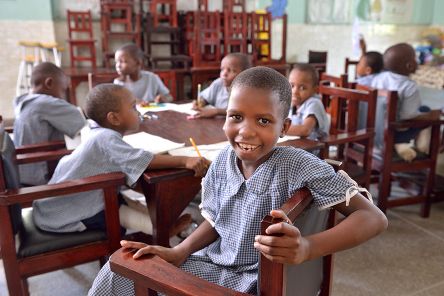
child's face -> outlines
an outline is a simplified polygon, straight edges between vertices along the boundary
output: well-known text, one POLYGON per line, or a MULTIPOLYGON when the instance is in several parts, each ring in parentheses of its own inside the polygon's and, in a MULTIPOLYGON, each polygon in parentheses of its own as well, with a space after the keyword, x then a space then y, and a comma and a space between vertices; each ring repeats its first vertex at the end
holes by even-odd
POLYGON ((115 54, 115 58, 116 64, 115 66, 117 71, 119 75, 131 75, 135 73, 140 70, 140 62, 136 59, 134 59, 131 55, 124 51, 117 51, 115 54))
POLYGON ((299 106, 306 100, 318 92, 318 86, 313 84, 312 78, 310 74, 304 71, 292 70, 289 76, 289 82, 291 86, 292 90, 292 106, 299 106))
POLYGON ((283 108, 275 94, 266 90, 240 86, 231 90, 226 119, 224 126, 225 133, 237 156, 241 161, 241 170, 247 169, 254 171, 261 164, 268 159, 280 135, 284 135, 290 125, 290 120, 282 118, 283 108))
POLYGON ((367 62, 367 58, 364 56, 362 56, 359 61, 356 67, 356 72, 358 77, 363 77, 372 74, 372 69, 368 66, 367 62))
POLYGON ((139 126, 140 126, 139 113, 136 108, 136 99, 129 90, 123 89, 125 90, 120 91, 119 96, 121 99, 121 106, 119 112, 116 112, 116 117, 118 120, 118 124, 117 128, 122 134, 128 131, 133 131, 138 130, 139 126))
POLYGON ((232 82, 234 79, 242 70, 236 58, 230 57, 226 57, 222 59, 221 64, 220 79, 221 77, 226 87, 230 87, 232 82))

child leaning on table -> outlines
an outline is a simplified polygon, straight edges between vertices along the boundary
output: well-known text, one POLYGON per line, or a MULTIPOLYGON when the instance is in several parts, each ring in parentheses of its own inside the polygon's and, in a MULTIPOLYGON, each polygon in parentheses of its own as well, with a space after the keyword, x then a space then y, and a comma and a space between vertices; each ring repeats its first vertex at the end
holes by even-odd
MULTIPOLYGON (((133 148, 121 139, 125 133, 139 129, 139 114, 135 108, 136 99, 127 89, 122 86, 111 84, 100 84, 91 90, 87 97, 86 110, 86 115, 96 123, 85 141, 80 144, 71 154, 62 158, 56 168, 50 184, 112 172, 123 172, 126 176, 126 182, 127 186, 133 186, 146 169, 182 167, 194 170, 197 176, 203 176, 210 162, 204 158, 161 155, 154 155, 150 152, 140 149, 133 148)), ((106 229, 104 206, 102 190, 68 195, 64 198, 49 198, 33 202, 33 216, 36 224, 41 230, 56 232, 67 232, 82 231, 86 229, 106 229)))
MULTIPOLYGON (((123 247, 139 249, 134 255, 135 259, 145 254, 155 254, 181 268, 211 282, 243 292, 256 293, 259 251, 272 261, 296 264, 359 245, 380 233, 387 227, 387 219, 381 211, 359 193, 356 183, 343 172, 336 173, 331 166, 309 153, 297 148, 276 146, 278 138, 285 135, 290 125, 288 114, 291 102, 291 88, 286 78, 275 70, 265 67, 255 67, 240 73, 233 81, 224 129, 230 145, 223 150, 212 164, 203 182, 201 214, 206 219, 193 233, 177 246, 168 248, 127 241, 120 242, 123 247), (278 208, 296 191, 304 186, 308 187, 313 195, 315 204, 320 210, 332 207, 347 217, 342 222, 329 230, 303 237, 295 226, 285 223, 280 223, 270 226, 267 230, 268 235, 282 233, 281 237, 260 235, 260 221, 267 214, 289 220, 278 208)), ((133 282, 110 271, 110 265, 106 263, 95 280, 88 295, 134 295, 133 282)))

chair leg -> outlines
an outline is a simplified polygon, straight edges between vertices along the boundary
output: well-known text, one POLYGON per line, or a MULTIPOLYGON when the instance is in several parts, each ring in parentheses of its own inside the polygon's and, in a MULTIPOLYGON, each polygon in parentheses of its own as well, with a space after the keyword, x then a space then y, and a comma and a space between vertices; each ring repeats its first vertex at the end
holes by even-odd
POLYGON ((378 198, 378 206, 383 213, 386 213, 387 208, 388 198, 390 194, 391 181, 391 177, 390 174, 382 173, 380 177, 379 187, 378 198))

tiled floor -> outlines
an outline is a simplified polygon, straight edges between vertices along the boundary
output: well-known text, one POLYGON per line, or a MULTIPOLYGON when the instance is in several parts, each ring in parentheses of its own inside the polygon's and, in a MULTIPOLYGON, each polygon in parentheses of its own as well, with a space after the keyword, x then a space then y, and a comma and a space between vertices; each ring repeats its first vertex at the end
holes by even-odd
MULTIPOLYGON (((444 295, 444 203, 434 204, 430 218, 424 219, 419 216, 419 207, 415 206, 404 207, 388 211, 389 227, 387 231, 378 237, 359 247, 336 254, 335 259, 334 271, 333 296, 368 296, 372 295, 389 296, 433 296, 444 295)), ((87 291, 99 269, 98 263, 89 263, 72 268, 30 278, 29 282, 31 295, 50 295, 71 296, 86 295, 87 291)), ((0 270, 0 295, 7 295, 6 285, 2 267, 0 270)))

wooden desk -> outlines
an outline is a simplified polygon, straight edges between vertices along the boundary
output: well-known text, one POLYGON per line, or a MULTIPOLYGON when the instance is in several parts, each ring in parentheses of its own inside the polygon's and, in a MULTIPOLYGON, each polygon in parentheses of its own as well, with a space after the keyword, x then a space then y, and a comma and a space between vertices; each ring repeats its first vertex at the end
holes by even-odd
POLYGON ((74 105, 77 105, 76 92, 77 88, 81 82, 88 82, 88 73, 98 74, 107 73, 115 73, 115 68, 97 68, 93 69, 92 67, 76 68, 68 67, 63 69, 64 73, 69 77, 70 83, 69 81, 68 98, 68 102, 74 105))
MULTIPOLYGON (((141 179, 140 183, 145 196, 153 227, 153 239, 152 243, 165 246, 169 246, 169 228, 175 221, 201 188, 201 178, 194 177, 192 171, 185 169, 166 169, 164 170, 147 170, 141 179), (167 212, 160 210, 166 208, 170 210, 167 212)), ((193 137, 197 144, 211 144, 227 140, 222 129, 225 119, 224 117, 209 119, 186 120, 187 115, 171 111, 156 112, 159 118, 158 120, 145 120, 141 126, 141 130, 157 135, 176 142, 182 142, 189 146, 189 137, 193 137)), ((279 145, 290 145, 307 150, 321 149, 325 146, 322 143, 306 139, 297 139, 299 140, 288 141, 279 145)))

